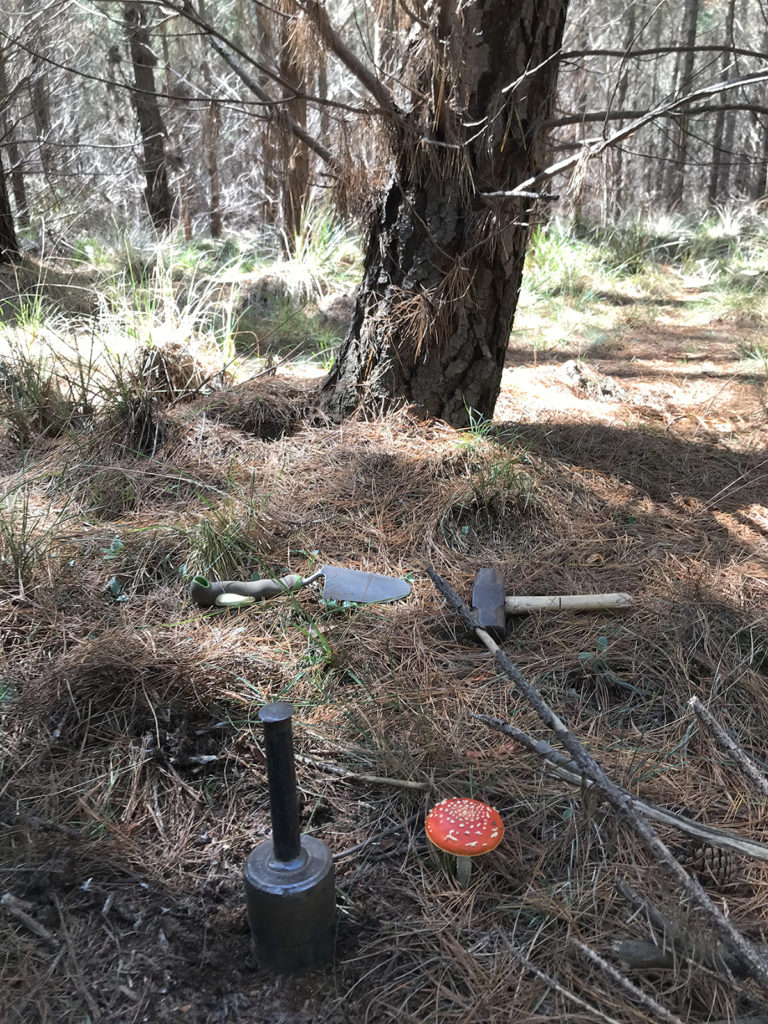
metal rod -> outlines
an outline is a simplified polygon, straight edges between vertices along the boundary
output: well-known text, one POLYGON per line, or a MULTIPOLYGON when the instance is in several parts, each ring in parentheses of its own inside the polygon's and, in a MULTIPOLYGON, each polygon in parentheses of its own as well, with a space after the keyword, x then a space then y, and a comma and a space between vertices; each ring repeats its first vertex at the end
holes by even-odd
POLYGON ((287 702, 273 702, 262 707, 257 716, 264 725, 265 746, 273 837, 274 858, 282 862, 291 862, 300 857, 301 852, 297 790, 292 735, 292 725, 293 705, 287 702))

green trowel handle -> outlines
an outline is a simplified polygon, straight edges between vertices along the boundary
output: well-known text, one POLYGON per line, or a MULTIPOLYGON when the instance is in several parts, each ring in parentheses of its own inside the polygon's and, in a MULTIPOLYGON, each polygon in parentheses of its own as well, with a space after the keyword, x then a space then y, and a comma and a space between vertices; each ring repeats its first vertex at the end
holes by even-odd
POLYGON ((196 576, 190 586, 190 595, 197 604, 203 607, 214 607, 219 597, 224 594, 237 595, 257 601, 266 600, 301 588, 305 581, 297 574, 289 574, 278 580, 265 579, 251 582, 232 581, 212 582, 203 576, 196 576))

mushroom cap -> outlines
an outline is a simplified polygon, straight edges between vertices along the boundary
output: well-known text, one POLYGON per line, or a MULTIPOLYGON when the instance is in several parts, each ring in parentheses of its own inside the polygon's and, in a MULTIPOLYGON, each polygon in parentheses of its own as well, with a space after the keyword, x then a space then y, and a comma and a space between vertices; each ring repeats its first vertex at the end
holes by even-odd
POLYGON ((459 856, 474 856, 491 851, 498 846, 504 836, 504 826, 498 811, 482 801, 456 797, 443 800, 431 809, 425 821, 426 834, 430 841, 440 849, 459 856))

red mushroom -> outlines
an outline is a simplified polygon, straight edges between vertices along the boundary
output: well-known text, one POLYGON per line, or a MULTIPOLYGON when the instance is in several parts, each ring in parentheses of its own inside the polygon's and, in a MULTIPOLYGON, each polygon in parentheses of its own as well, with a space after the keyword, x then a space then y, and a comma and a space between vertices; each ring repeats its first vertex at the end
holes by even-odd
POLYGON ((448 798, 435 805, 428 814, 425 822, 426 834, 430 841, 441 850, 456 855, 456 875, 459 885, 464 888, 468 884, 471 871, 471 858, 490 851, 497 847, 504 835, 504 826, 498 811, 484 802, 468 798, 448 798))

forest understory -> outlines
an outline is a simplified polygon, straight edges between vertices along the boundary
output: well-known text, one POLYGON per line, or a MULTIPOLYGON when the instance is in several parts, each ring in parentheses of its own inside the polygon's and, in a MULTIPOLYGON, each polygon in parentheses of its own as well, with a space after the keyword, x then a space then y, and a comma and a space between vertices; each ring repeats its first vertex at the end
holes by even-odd
MULTIPOLYGON (((684 898, 629 829, 594 795, 551 774, 541 759, 470 717, 491 714, 545 740, 552 736, 434 589, 425 571, 431 565, 468 601, 477 568, 497 567, 512 595, 629 592, 634 604, 623 613, 551 614, 510 618, 503 649, 617 783, 647 802, 763 845, 765 860, 710 847, 667 824, 655 827, 735 926, 757 943, 768 943, 768 848, 764 801, 696 718, 688 702, 697 696, 763 771, 768 765, 768 361, 763 320, 714 302, 707 283, 664 264, 644 282, 560 286, 536 294, 536 263, 512 336, 495 418, 462 431, 402 411, 330 424, 317 409, 316 390, 325 362, 296 356, 289 325, 268 363, 244 356, 212 391, 209 370, 184 363, 185 345, 163 349, 110 395, 93 370, 94 408, 65 407, 61 382, 4 356, 0 589, 3 772, 0 793, 0 970, 5 996, 0 1018, 19 1024, 255 1021, 261 1024, 584 1022, 640 1023, 658 1018, 585 956, 577 942, 590 947, 686 1024, 766 1021, 768 1001, 751 982, 735 977, 684 898), (241 873, 244 857, 270 830, 259 707, 277 698, 294 703, 302 829, 326 841, 336 858, 338 926, 334 963, 302 976, 270 976, 251 956, 241 873), (411 581, 411 596, 387 605, 325 603, 315 587, 241 611, 200 611, 187 598, 189 576, 201 570, 224 579, 309 572, 321 562, 391 574, 411 581), (485 797, 498 808, 507 829, 501 847, 478 861, 467 890, 430 853, 423 826, 428 807, 450 794, 485 797), (621 967, 615 942, 655 943, 670 962, 647 969, 621 967)), ((72 310, 52 322, 16 318, 13 338, 68 332, 72 310)))

